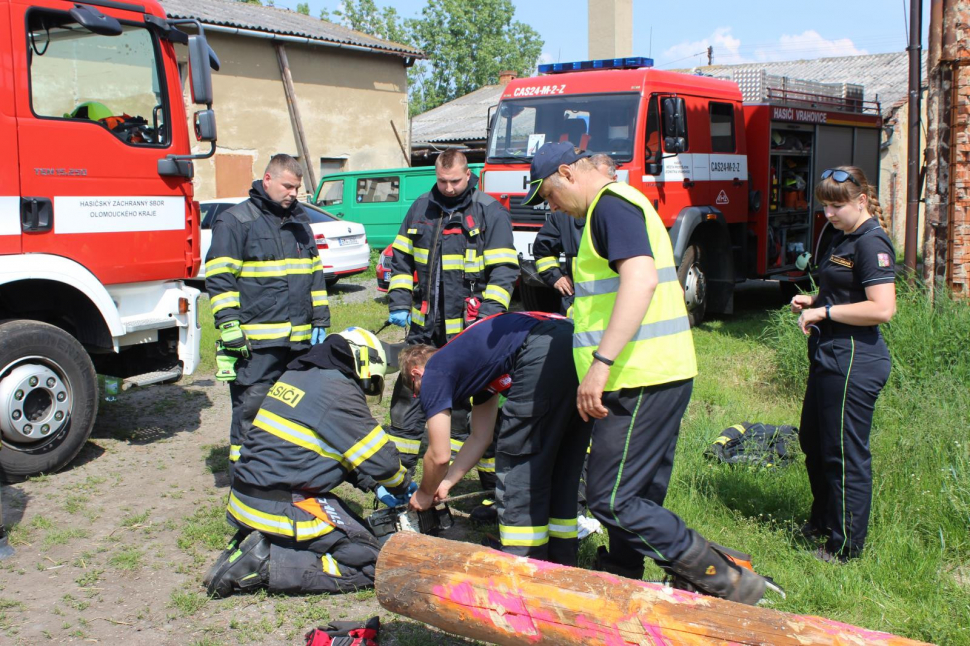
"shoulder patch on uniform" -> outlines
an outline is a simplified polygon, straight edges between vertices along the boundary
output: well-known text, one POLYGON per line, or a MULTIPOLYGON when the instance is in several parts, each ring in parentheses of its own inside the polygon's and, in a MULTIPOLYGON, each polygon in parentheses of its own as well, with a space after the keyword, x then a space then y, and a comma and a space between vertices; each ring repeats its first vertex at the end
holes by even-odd
POLYGON ((240 222, 245 223, 254 221, 258 218, 258 214, 254 208, 251 208, 251 203, 248 199, 228 209, 224 212, 226 216, 231 215, 240 222))
POLYGON ((290 407, 295 408, 300 401, 305 396, 305 392, 295 387, 280 381, 278 381, 269 392, 267 396, 282 402, 290 407))
POLYGON ((877 253, 877 262, 878 266, 883 268, 891 266, 892 262, 888 253, 877 253))

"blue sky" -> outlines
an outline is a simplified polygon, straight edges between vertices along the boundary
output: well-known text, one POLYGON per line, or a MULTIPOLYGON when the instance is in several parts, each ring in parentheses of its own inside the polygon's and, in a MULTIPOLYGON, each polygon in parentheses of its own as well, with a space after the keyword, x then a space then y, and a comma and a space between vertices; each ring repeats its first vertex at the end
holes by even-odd
MULTIPOLYGON (((855 0, 803 2, 748 0, 729 2, 709 0, 665 1, 633 0, 634 55, 652 56, 658 68, 689 67, 706 63, 706 48, 713 45, 715 64, 785 60, 904 51, 907 43, 908 0, 855 0)), ((583 60, 587 58, 587 0, 512 0, 516 8, 515 18, 533 27, 545 41, 542 62, 583 60)), ((379 6, 393 6, 404 17, 416 17, 425 3, 418 0, 375 0, 379 6)), ((321 8, 336 9, 340 0, 309 0, 312 15, 318 16, 321 8)), ((924 0, 923 45, 925 51, 930 1, 924 0)), ((295 8, 298 0, 275 0, 278 7, 295 8)))

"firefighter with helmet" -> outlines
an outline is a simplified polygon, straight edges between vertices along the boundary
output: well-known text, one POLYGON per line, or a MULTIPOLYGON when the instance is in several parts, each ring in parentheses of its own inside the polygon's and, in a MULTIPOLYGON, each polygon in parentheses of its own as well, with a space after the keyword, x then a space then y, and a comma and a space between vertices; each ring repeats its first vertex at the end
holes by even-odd
MULTIPOLYGON (((476 319, 507 311, 518 272, 518 257, 514 245, 510 215, 500 202, 477 188, 477 178, 469 171, 466 156, 457 150, 446 150, 435 163, 436 185, 411 205, 392 246, 391 273, 388 296, 390 322, 403 327, 410 325, 405 343, 441 347, 476 319)), ((390 435, 402 454, 405 465, 410 469, 416 464, 426 421, 419 403, 400 378, 395 385, 392 397, 390 435)), ((457 403, 452 418, 452 447, 457 454, 468 435, 468 404, 457 403)), ((484 489, 494 488, 494 458, 489 450, 477 467, 484 489)), ((494 508, 486 501, 472 512, 473 519, 484 522, 495 521, 494 508)))
POLYGON ((263 587, 278 593, 341 593, 372 586, 380 544, 367 527, 332 490, 344 481, 368 489, 375 483, 378 497, 387 506, 403 505, 416 487, 401 464, 398 451, 368 409, 367 400, 381 401, 388 364, 388 350, 371 332, 353 327, 327 338, 288 365, 287 370, 268 392, 242 445, 228 501, 227 518, 239 531, 203 579, 209 594, 222 597, 263 587))

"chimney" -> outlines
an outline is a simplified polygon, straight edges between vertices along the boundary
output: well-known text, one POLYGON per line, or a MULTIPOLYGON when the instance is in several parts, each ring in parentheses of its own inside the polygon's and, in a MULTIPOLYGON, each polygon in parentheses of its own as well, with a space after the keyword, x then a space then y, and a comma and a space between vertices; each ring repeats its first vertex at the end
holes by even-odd
POLYGON ((510 81, 516 79, 518 75, 516 71, 512 70, 499 71, 499 84, 503 86, 507 85, 510 81))
POLYGON ((588 59, 603 59, 632 56, 633 6, 633 0, 588 0, 588 59))

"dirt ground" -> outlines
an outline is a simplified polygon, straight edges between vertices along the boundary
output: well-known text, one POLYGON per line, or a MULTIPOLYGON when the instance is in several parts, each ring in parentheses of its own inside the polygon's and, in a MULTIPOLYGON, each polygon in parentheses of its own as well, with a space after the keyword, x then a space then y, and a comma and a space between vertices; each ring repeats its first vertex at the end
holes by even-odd
MULTIPOLYGON (((224 516, 230 409, 227 387, 205 374, 197 374, 173 385, 157 386, 125 393, 115 402, 103 402, 92 437, 76 460, 64 471, 2 488, 3 519, 16 554, 0 563, 0 644, 81 643, 121 644, 136 639, 138 643, 192 645, 238 644, 303 645, 303 632, 334 619, 356 620, 380 614, 382 624, 381 645, 470 644, 382 610, 370 590, 343 596, 289 597, 254 594, 215 600, 206 598, 200 580, 230 532, 224 516)), ((351 286, 342 293, 347 302, 373 300, 373 289, 351 286)), ((368 510, 370 498, 350 492, 348 496, 368 510)), ((457 526, 458 537, 472 534, 457 526)))

